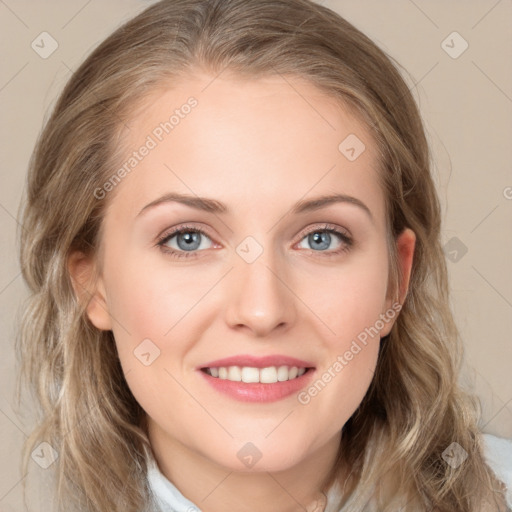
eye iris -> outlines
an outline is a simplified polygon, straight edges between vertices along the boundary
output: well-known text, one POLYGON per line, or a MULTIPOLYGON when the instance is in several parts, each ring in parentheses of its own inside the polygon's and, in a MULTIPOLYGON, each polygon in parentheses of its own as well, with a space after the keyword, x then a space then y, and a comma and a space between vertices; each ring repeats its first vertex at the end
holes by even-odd
POLYGON ((319 242, 323 242, 322 247, 317 246, 316 248, 322 249, 326 249, 329 247, 331 239, 331 235, 327 232, 316 232, 309 235, 309 240, 313 248, 315 244, 319 242))
POLYGON ((197 249, 200 244, 200 238, 201 234, 197 232, 185 232, 177 235, 177 242, 180 249, 185 250, 190 250, 197 249), (185 244, 180 243, 184 239, 185 244))

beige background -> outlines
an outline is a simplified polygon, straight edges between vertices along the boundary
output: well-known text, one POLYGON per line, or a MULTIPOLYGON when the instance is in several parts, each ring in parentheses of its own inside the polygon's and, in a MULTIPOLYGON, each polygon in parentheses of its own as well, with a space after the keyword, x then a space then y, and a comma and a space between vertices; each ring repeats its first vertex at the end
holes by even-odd
MULTIPOLYGON (((482 430, 512 439, 512 346, 510 342, 512 327, 512 172, 512 32, 510 27, 512 4, 511 0, 417 0, 363 1, 325 0, 323 4, 337 11, 368 35, 403 66, 411 75, 407 79, 421 107, 436 160, 436 172, 445 218, 443 236, 449 258, 454 312, 466 344, 466 365, 462 381, 479 395, 483 406, 482 430), (453 58, 442 48, 442 42, 456 30, 470 46, 457 58, 453 58)), ((13 345, 17 309, 26 292, 16 258, 17 212, 23 189, 28 160, 41 126, 58 94, 71 74, 94 47, 115 28, 151 3, 132 0, 96 0, 50 1, 2 0, 0 4, 2 61, 0 81, 1 128, 0 249, 2 260, 0 273, 0 512, 22 511, 22 482, 31 480, 29 511, 50 511, 51 505, 42 483, 50 473, 31 462, 28 479, 19 469, 21 443, 30 430, 29 407, 19 411, 14 408, 15 364, 13 345), (58 42, 58 49, 45 60, 31 48, 31 43, 44 30, 58 42)), ((463 40, 452 36, 446 40, 452 54, 462 48, 463 40)))

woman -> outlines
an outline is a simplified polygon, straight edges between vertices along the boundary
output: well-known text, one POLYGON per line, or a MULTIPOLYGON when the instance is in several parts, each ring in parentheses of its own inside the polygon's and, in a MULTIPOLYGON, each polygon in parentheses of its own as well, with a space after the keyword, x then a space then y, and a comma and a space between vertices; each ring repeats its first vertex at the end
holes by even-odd
POLYGON ((446 268, 440 241, 440 212, 430 172, 429 152, 419 113, 409 90, 389 58, 355 27, 328 9, 305 0, 249 1, 163 0, 119 28, 90 55, 67 84, 37 144, 29 173, 21 252, 23 274, 34 295, 26 312, 19 344, 27 375, 38 391, 45 417, 27 445, 27 453, 44 440, 55 450, 61 507, 88 511, 193 510, 465 511, 505 510, 504 486, 485 462, 474 403, 456 384, 461 346, 448 304, 446 268))

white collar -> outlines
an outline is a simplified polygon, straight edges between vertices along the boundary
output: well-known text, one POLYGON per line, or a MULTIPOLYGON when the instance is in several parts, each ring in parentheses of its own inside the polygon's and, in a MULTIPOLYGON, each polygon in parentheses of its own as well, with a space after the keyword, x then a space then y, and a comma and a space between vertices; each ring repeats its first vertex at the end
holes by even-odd
POLYGON ((161 512, 200 512, 200 509, 196 506, 191 501, 184 497, 181 493, 160 471, 153 457, 148 457, 148 482, 154 496, 156 504, 158 505, 161 512))

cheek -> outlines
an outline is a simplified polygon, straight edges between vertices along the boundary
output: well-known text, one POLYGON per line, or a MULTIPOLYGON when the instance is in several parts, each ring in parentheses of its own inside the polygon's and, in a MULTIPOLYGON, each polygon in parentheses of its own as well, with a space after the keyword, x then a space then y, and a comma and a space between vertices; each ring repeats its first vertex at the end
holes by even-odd
POLYGON ((339 349, 343 349, 346 343, 357 336, 366 328, 374 326, 380 314, 384 312, 386 301, 388 274, 388 258, 383 246, 380 250, 368 251, 363 254, 355 255, 345 263, 340 265, 322 269, 318 274, 303 281, 303 285, 298 288, 300 296, 311 311, 315 313, 325 326, 331 344, 335 345, 339 349))
POLYGON ((339 431, 357 409, 367 392, 373 378, 377 363, 380 345, 380 338, 377 324, 380 312, 380 300, 353 305, 349 300, 344 304, 334 325, 335 335, 324 339, 327 354, 321 365, 316 371, 315 380, 297 395, 297 400, 305 409, 304 414, 324 420, 323 424, 330 426, 321 434, 327 438, 339 431))
MULTIPOLYGON (((188 350, 196 335, 191 335, 192 330, 184 331, 193 319, 194 306, 208 288, 197 279, 190 279, 192 271, 169 270, 169 265, 162 267, 140 254, 131 258, 125 253, 124 262, 111 265, 104 273, 110 277, 107 283, 109 299, 109 310, 114 319, 113 330, 118 353, 128 386, 137 401, 150 416, 159 418, 165 424, 172 420, 172 408, 170 404, 180 403, 180 414, 194 414, 193 406, 186 400, 181 398, 183 392, 172 376, 177 375, 180 382, 178 367, 182 366, 188 350)), ((114 257, 109 261, 117 261, 114 257)))
POLYGON ((154 258, 140 256, 111 267, 109 284, 109 310, 124 328, 119 330, 122 338, 126 338, 126 330, 134 341, 149 338, 161 340, 182 320, 190 314, 201 298, 213 285, 217 278, 211 270, 202 273, 192 267, 184 268, 173 267, 163 259, 156 262, 154 258))
POLYGON ((333 422, 332 427, 334 432, 344 424, 358 407, 372 380, 377 362, 380 345, 380 331, 383 327, 382 316, 385 310, 388 274, 388 261, 385 250, 367 254, 351 264, 325 275, 323 293, 318 296, 318 288, 316 295, 308 288, 303 290, 310 295, 308 299, 311 308, 322 321, 323 340, 327 355, 317 373, 316 380, 298 398, 299 403, 305 405, 319 417, 331 418, 333 422))

